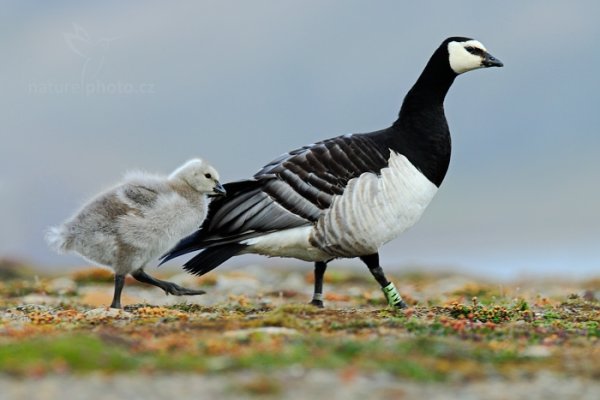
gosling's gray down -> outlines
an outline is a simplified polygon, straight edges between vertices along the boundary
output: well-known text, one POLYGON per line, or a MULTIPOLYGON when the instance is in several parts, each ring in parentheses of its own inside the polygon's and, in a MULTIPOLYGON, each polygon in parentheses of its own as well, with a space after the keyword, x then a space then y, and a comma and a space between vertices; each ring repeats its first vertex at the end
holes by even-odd
POLYGON ((156 286, 173 295, 197 295, 206 293, 201 290, 188 289, 170 282, 155 279, 144 272, 145 265, 164 253, 185 236, 196 230, 206 217, 210 196, 226 194, 217 172, 211 165, 200 159, 191 159, 167 177, 140 172, 129 173, 119 185, 95 197, 73 216, 61 225, 48 230, 46 239, 50 246, 60 253, 73 252, 92 262, 113 268, 115 272, 115 286, 111 308, 121 308, 121 294, 126 276, 129 272, 138 281, 156 286))

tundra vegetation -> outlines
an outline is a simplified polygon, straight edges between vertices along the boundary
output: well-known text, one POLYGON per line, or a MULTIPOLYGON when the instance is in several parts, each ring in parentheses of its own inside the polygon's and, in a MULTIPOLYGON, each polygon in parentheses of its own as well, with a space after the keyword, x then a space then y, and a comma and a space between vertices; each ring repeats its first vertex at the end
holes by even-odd
MULTIPOLYGON (((391 309, 367 270, 339 270, 335 266, 326 274, 324 310, 308 305, 312 288, 312 271, 286 268, 242 268, 198 278, 188 275, 164 276, 206 290, 206 295, 186 298, 167 296, 158 289, 140 285, 131 278, 133 293, 123 298, 124 310, 108 309, 112 284, 111 272, 99 269, 87 269, 58 277, 38 275, 33 268, 22 273, 6 274, 0 282, 0 371, 8 376, 35 377, 50 374, 123 373, 183 373, 209 374, 247 370, 266 374, 286 368, 327 370, 349 380, 358 375, 383 373, 414 382, 459 382, 491 379, 523 379, 544 372, 593 380, 600 378, 600 279, 577 281, 530 279, 500 284, 478 279, 446 274, 406 273, 393 276, 410 307, 403 310, 391 309)), ((258 382, 248 391, 278 392, 278 383, 266 379, 258 382)))

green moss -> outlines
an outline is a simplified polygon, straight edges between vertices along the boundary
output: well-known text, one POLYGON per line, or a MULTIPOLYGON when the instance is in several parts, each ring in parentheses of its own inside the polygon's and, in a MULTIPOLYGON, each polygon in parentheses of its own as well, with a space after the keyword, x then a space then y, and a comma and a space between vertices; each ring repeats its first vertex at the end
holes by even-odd
POLYGON ((181 303, 169 306, 167 308, 184 312, 191 313, 211 313, 216 311, 216 307, 210 307, 204 306, 197 304, 192 304, 183 302, 185 303, 181 303))
POLYGON ((126 350, 118 346, 108 345, 101 340, 92 336, 76 335, 59 337, 41 338, 8 344, 0 346, 0 370, 16 374, 29 374, 36 371, 47 372, 59 371, 64 369, 85 372, 100 370, 111 372, 132 370, 140 365, 140 360, 129 356, 126 350))

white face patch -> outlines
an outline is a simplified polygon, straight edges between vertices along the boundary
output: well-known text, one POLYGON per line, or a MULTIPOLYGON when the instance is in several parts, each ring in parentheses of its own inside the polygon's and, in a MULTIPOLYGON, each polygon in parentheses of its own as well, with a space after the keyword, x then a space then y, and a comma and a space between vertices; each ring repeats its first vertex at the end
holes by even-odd
POLYGON ((470 40, 465 42, 459 42, 453 41, 448 44, 449 62, 452 69, 455 73, 459 74, 483 67, 482 63, 483 59, 481 56, 473 54, 466 50, 466 47, 471 47, 480 49, 485 52, 487 52, 486 48, 477 40, 470 40))

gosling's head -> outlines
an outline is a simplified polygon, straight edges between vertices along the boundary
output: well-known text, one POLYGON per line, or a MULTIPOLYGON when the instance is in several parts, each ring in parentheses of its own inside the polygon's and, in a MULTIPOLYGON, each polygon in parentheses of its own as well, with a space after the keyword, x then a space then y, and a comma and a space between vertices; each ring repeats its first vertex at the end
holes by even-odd
POLYGON ((492 67, 502 67, 503 63, 489 53, 483 44, 476 40, 462 37, 453 37, 446 39, 441 46, 447 48, 448 58, 449 64, 454 73, 459 74, 476 69, 492 67))
POLYGON ((177 179, 184 181, 195 190, 201 193, 205 193, 210 195, 217 196, 225 195, 226 191, 219 181, 219 175, 215 168, 201 159, 193 159, 188 161, 173 172, 168 178, 172 180, 177 179))

